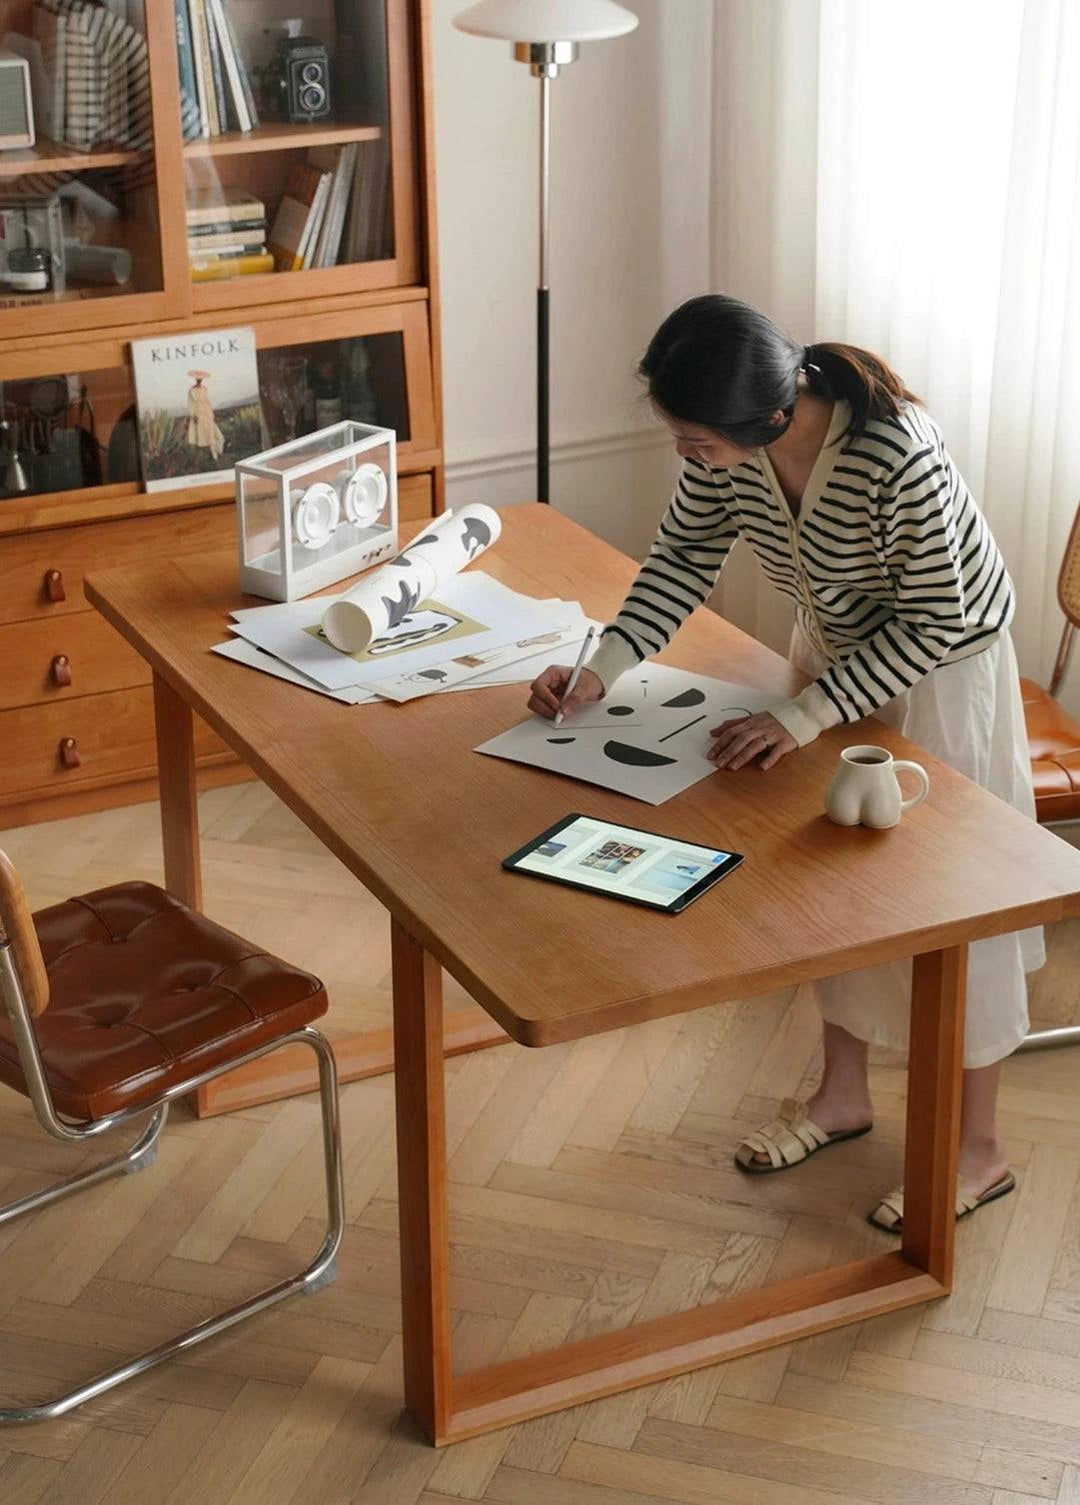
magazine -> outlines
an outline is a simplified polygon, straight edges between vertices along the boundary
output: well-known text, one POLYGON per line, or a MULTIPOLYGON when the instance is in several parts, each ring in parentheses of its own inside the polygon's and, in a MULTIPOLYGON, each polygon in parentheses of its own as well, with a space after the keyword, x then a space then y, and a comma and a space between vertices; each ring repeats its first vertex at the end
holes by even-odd
POLYGON ((234 464, 266 447, 265 426, 260 402, 254 333, 249 327, 141 339, 131 343, 144 485, 150 491, 231 480, 234 464))

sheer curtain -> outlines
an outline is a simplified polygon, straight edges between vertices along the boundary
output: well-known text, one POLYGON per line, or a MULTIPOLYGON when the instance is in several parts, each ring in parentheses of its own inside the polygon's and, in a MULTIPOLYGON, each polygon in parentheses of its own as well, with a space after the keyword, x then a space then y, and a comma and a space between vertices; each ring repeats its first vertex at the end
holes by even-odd
MULTIPOLYGON (((698 211, 663 215, 667 302, 712 286, 755 302, 802 339, 840 339, 874 348, 892 363, 941 424, 954 456, 989 518, 1019 590, 1015 633, 1023 672, 1046 680, 1061 626, 1054 590, 1058 562, 1080 495, 1080 6, 1073 0, 908 0, 901 6, 850 0, 682 0, 661 10, 663 98, 696 101, 667 122, 672 201, 690 185, 698 211)), ((719 596, 724 613, 775 646, 785 646, 788 618, 748 560, 733 560, 719 596)), ((1080 710, 1080 666, 1064 697, 1080 710)))

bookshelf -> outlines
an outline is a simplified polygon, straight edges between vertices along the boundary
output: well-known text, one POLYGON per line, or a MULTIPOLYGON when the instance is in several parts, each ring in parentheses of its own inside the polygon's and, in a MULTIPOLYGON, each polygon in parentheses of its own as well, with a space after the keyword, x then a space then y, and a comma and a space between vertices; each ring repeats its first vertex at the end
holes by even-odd
MULTIPOLYGON (((63 208, 65 239, 108 249, 124 280, 100 281, 68 273, 66 288, 20 290, 0 275, 0 659, 23 666, 10 693, 0 695, 0 827, 154 796, 153 736, 146 673, 96 621, 81 592, 84 574, 126 559, 232 545, 235 536, 232 486, 223 483, 147 494, 140 473, 130 341, 241 326, 254 329, 264 416, 270 442, 336 412, 396 427, 402 516, 429 516, 443 507, 443 477, 429 0, 226 0, 233 56, 217 58, 228 95, 212 134, 181 62, 178 7, 190 18, 215 0, 0 0, 0 38, 42 39, 41 9, 106 9, 137 35, 146 88, 112 136, 93 119, 76 142, 41 131, 34 147, 0 152, 0 204, 25 195, 58 194, 63 208), (325 174, 327 206, 341 160, 351 169, 338 175, 338 226, 311 227, 324 263, 194 280, 192 259, 211 261, 188 210, 196 202, 231 204, 240 193, 259 203, 269 245, 284 200, 307 173, 325 174), (290 119, 288 99, 276 85, 284 21, 300 12, 329 84, 331 112, 316 119, 290 119), (237 97, 245 76, 259 119, 250 130, 237 129, 237 97), (303 399, 293 413, 280 377, 302 371, 303 399)), ((201 776, 210 783, 248 776, 206 730, 199 744, 201 776)))

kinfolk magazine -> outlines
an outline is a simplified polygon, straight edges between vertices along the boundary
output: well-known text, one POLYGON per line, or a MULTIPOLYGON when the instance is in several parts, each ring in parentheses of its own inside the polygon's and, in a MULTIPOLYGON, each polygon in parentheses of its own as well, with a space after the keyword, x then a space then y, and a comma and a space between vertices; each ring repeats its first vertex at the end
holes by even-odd
POLYGON ((235 328, 132 341, 132 352, 142 470, 146 490, 153 491, 231 480, 234 464, 265 448, 265 430, 260 400, 254 334, 251 328, 235 328))

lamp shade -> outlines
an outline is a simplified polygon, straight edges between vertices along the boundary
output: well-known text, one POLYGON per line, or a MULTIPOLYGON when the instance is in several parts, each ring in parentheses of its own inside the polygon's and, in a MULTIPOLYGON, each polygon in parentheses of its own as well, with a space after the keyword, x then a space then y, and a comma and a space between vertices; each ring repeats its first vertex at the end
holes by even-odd
POLYGON ((633 12, 611 0, 480 0, 453 18, 453 24, 458 30, 479 36, 528 43, 578 42, 608 39, 629 33, 638 26, 638 18, 633 12))

